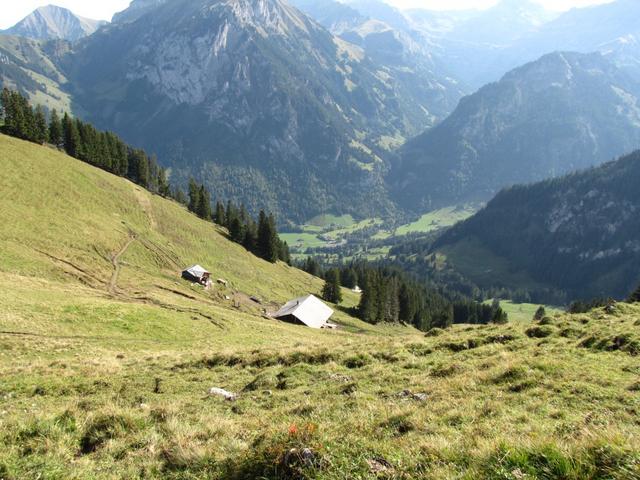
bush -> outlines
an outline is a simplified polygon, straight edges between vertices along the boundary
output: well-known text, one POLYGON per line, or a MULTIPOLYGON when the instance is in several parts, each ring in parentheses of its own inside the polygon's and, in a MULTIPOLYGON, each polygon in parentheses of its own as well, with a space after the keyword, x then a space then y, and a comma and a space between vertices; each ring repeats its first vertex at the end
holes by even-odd
POLYGON ((553 334, 553 329, 547 326, 534 326, 529 328, 525 331, 526 335, 531 338, 544 338, 548 337, 553 334))
POLYGON ((130 418, 122 415, 108 414, 103 414, 97 416, 90 421, 85 428, 82 436, 80 440, 80 449, 82 454, 89 454, 94 452, 100 448, 103 444, 112 439, 119 437, 137 430, 135 422, 130 418))

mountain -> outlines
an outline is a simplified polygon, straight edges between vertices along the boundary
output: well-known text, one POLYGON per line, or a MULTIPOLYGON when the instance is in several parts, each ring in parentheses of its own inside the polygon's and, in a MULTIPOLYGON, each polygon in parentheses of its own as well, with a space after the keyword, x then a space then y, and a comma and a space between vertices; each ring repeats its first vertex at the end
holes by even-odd
MULTIPOLYGON (((297 221, 328 211, 368 215, 391 210, 382 177, 387 165, 382 158, 391 146, 433 124, 435 115, 415 92, 416 88, 391 69, 369 58, 361 48, 334 36, 318 24, 282 0, 240 0, 229 2, 218 0, 175 0, 164 2, 133 1, 130 11, 117 15, 114 23, 76 45, 62 63, 75 100, 94 124, 120 133, 128 141, 156 152, 163 162, 173 167, 174 180, 185 181, 191 174, 205 179, 217 196, 245 201, 252 210, 263 207, 297 221)), ((419 85, 439 97, 445 87, 435 82, 419 85)))
POLYGON ((41 40, 63 39, 71 41, 75 41, 92 34, 108 22, 89 19, 75 15, 71 10, 53 5, 48 5, 37 9, 19 22, 14 26, 2 32, 6 34, 41 40))
MULTIPOLYGON (((423 113, 428 115, 429 128, 440 122, 453 111, 461 97, 469 91, 466 86, 454 78, 448 68, 442 50, 423 33, 411 27, 410 22, 402 12, 382 2, 371 0, 361 0, 347 4, 332 0, 293 0, 291 3, 313 18, 334 34, 349 42, 362 48, 367 56, 390 73, 413 101, 402 106, 412 116, 420 118, 423 113)), ((397 146, 405 140, 399 137, 392 142, 397 146)))
POLYGON ((19 90, 29 97, 33 103, 38 103, 50 109, 56 108, 60 111, 72 111, 72 98, 67 89, 68 80, 60 68, 58 61, 70 51, 71 47, 67 41, 61 40, 55 40, 47 42, 18 36, 0 35, 0 87, 7 87, 15 90, 19 90))
POLYGON ((497 269, 484 286, 506 286, 512 289, 527 287, 513 274, 519 272, 519 278, 528 277, 539 283, 568 292, 571 298, 590 298, 597 296, 625 298, 640 280, 640 242, 637 235, 640 230, 640 191, 637 187, 640 181, 640 150, 619 160, 585 171, 527 186, 518 186, 502 191, 479 213, 447 232, 436 244, 435 249, 455 252, 450 261, 455 265, 469 245, 475 245, 475 257, 486 259, 498 258, 492 264, 506 263, 511 279, 508 286, 503 284, 497 269))
POLYGON ((604 162, 613 157, 632 151, 640 146, 640 79, 629 76, 600 54, 553 53, 511 72, 497 83, 487 85, 474 94, 463 99, 454 113, 442 123, 409 142, 402 148, 399 160, 389 178, 395 196, 403 207, 417 211, 461 202, 489 200, 499 189, 513 184, 540 180, 604 162))
POLYGON ((462 42, 502 46, 509 45, 518 39, 531 33, 555 18, 556 14, 547 10, 537 2, 526 0, 503 0, 491 8, 479 12, 471 18, 452 29, 447 37, 462 42))
MULTIPOLYGON (((573 51, 581 53, 602 52, 622 66, 629 57, 629 42, 635 42, 640 36, 640 28, 635 20, 640 16, 640 3, 634 0, 618 0, 600 5, 571 9, 556 17, 544 11, 535 3, 516 0, 507 0, 445 34, 441 42, 451 58, 450 67, 455 75, 474 87, 496 80, 510 70, 554 51, 573 51), (618 60, 618 51, 623 57, 618 60)), ((634 50, 633 63, 640 61, 640 52, 634 50)))
POLYGON ((453 77, 475 89, 498 79, 508 71, 553 50, 546 50, 533 57, 512 50, 521 38, 531 35, 548 22, 555 18, 557 14, 544 9, 539 3, 527 0, 503 0, 486 10, 472 10, 457 12, 434 12, 422 9, 415 9, 404 12, 405 16, 410 19, 412 27, 424 33, 431 39, 431 43, 438 45, 453 77))

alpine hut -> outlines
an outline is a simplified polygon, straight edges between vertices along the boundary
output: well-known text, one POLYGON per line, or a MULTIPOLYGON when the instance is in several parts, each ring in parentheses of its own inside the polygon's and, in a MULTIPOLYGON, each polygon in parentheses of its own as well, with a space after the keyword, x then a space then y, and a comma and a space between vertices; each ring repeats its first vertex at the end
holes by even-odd
POLYGON ((182 278, 186 280, 191 282, 198 283, 205 286, 209 284, 211 274, 200 265, 195 265, 186 269, 182 273, 182 278))
POLYGON ((329 318, 333 315, 334 311, 320 300, 312 295, 310 295, 292 300, 287 303, 277 312, 272 317, 291 323, 302 324, 314 329, 333 328, 337 326, 328 322, 329 318))

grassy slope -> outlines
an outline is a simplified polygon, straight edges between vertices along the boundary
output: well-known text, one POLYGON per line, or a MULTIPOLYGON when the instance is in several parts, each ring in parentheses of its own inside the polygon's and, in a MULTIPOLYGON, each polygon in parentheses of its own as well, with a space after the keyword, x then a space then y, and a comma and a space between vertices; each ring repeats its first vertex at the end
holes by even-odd
POLYGON ((367 326, 340 313, 337 318, 349 328, 336 332, 317 332, 260 318, 258 309, 245 305, 236 311, 217 290, 208 295, 176 279, 180 264, 200 262, 230 281, 234 289, 276 302, 322 285, 301 272, 261 262, 227 241, 214 227, 187 214, 180 206, 137 190, 136 186, 48 150, 0 136, 0 247, 0 463, 0 478, 105 479, 318 478, 322 479, 375 478, 367 461, 384 458, 393 467, 382 478, 532 479, 537 478, 640 478, 639 307, 620 305, 612 316, 599 311, 578 317, 558 314, 539 325, 459 327, 428 338, 410 329, 367 326), (310 447, 321 460, 299 470, 282 465, 282 457, 295 447, 310 447), (107 292, 113 269, 109 258, 127 242, 131 231, 138 236, 122 258, 123 268, 113 295, 107 292), (205 396, 213 385, 242 393, 236 403, 205 396), (404 389, 427 394, 426 402, 398 394, 404 389))

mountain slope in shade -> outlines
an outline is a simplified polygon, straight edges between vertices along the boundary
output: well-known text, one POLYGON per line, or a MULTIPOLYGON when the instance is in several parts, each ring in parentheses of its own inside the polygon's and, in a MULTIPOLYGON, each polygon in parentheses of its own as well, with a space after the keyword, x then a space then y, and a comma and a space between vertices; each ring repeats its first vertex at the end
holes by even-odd
MULTIPOLYGON (((435 248, 440 250, 463 242, 476 241, 491 253, 486 257, 496 256, 507 260, 510 271, 523 271, 542 284, 568 292, 571 298, 587 298, 598 296, 625 298, 640 280, 640 189, 640 151, 614 162, 564 177, 528 186, 519 186, 503 191, 475 216, 450 230, 438 242, 435 248)), ((482 286, 503 286, 497 274, 493 285, 482 286)), ((516 289, 524 286, 511 283, 506 287, 516 289)))
POLYGON ((463 99, 454 113, 439 125, 408 143, 401 151, 401 159, 395 166, 390 178, 396 198, 407 208, 417 210, 473 200, 488 200, 501 188, 518 183, 536 181, 600 163, 640 147, 640 81, 625 74, 599 54, 554 53, 510 72, 499 82, 488 85, 475 94, 463 99))
POLYGON ((71 10, 53 5, 48 5, 37 9, 14 26, 2 32, 6 34, 41 40, 63 39, 71 41, 75 41, 92 34, 99 28, 108 22, 89 19, 75 15, 71 10))

